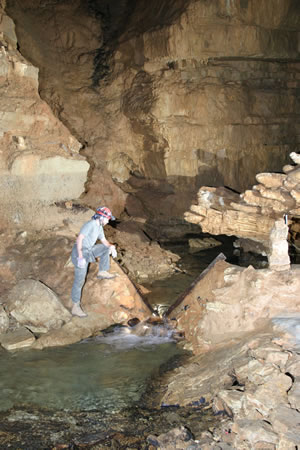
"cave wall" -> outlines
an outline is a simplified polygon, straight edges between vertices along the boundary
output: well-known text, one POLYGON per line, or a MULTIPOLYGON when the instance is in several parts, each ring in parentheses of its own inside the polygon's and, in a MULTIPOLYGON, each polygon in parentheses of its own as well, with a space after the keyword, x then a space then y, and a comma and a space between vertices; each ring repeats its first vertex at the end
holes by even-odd
POLYGON ((288 154, 297 149, 299 141, 298 119, 299 115, 299 36, 300 6, 298 0, 218 0, 214 1, 200 0, 146 1, 132 2, 121 0, 112 3, 103 0, 84 2, 80 0, 23 0, 22 4, 15 0, 7 0, 6 11, 15 22, 20 52, 39 69, 39 91, 57 116, 83 145, 82 153, 91 165, 84 202, 91 206, 107 202, 118 215, 125 207, 132 214, 163 221, 178 218, 189 207, 193 196, 202 185, 224 185, 240 192, 253 185, 256 172, 279 171, 288 160, 288 154))
POLYGON ((45 222, 50 223, 49 205, 78 198, 84 190, 89 164, 79 153, 81 145, 69 131, 53 114, 47 103, 42 101, 38 93, 38 69, 23 58, 17 49, 17 42, 13 21, 3 11, 3 1, 0 5, 0 182, 1 197, 0 202, 1 211, 0 229, 10 226, 16 226, 36 228, 40 217, 45 216, 45 222))

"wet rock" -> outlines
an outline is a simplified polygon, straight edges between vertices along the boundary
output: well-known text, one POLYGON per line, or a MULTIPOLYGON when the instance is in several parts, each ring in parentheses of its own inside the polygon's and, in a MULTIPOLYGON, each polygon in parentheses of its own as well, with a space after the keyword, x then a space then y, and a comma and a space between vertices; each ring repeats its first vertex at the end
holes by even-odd
POLYGON ((71 319, 71 315, 62 304, 53 291, 39 281, 31 280, 22 280, 8 293, 6 307, 10 314, 21 324, 25 326, 34 332, 39 333, 44 333, 52 329, 60 328, 63 324, 71 319))
MULTIPOLYGON (((217 395, 217 399, 221 401, 221 402, 223 406, 223 410, 230 416, 239 413, 242 407, 244 395, 244 392, 237 390, 231 389, 233 390, 220 390, 217 395)), ((216 400, 216 399, 214 399, 214 405, 216 400)))
MULTIPOLYGON (((196 354, 201 338, 202 320, 205 314, 206 308, 206 304, 212 297, 212 286, 219 287, 223 286, 224 282, 224 271, 230 267, 230 265, 223 261, 218 261, 211 270, 208 271, 199 281, 195 280, 190 289, 179 298, 180 302, 173 305, 167 313, 167 317, 176 321, 177 327, 180 331, 184 331, 189 348, 196 354)), ((205 344, 201 342, 201 353, 206 346, 207 342, 205 344)))
POLYGON ((162 450, 173 450, 179 448, 183 450, 189 448, 193 448, 195 447, 190 447, 193 443, 193 437, 190 431, 186 428, 182 426, 182 427, 174 429, 166 433, 162 434, 157 437, 151 435, 147 437, 147 442, 152 445, 156 448, 160 448, 162 450))
POLYGON ((21 349, 26 347, 30 347, 35 341, 35 337, 27 328, 23 327, 11 332, 4 334, 0 334, 0 343, 2 347, 9 351, 21 349))
POLYGON ((231 388, 234 381, 233 373, 233 369, 240 359, 247 357, 248 346, 243 343, 239 343, 228 347, 203 354, 192 358, 189 363, 177 369, 168 382, 168 385, 162 397, 162 402, 169 404, 174 404, 187 405, 198 401, 203 398, 206 404, 210 404, 215 396, 222 390, 231 388))

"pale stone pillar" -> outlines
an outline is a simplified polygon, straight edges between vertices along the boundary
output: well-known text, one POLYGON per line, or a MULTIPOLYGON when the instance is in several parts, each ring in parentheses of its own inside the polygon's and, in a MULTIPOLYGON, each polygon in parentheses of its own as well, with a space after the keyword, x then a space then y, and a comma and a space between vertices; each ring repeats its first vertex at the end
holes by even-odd
POLYGON ((288 225, 284 219, 279 219, 275 221, 270 234, 270 248, 268 256, 269 265, 270 269, 275 270, 281 271, 290 269, 290 260, 288 252, 288 243, 287 239, 288 235, 288 225))

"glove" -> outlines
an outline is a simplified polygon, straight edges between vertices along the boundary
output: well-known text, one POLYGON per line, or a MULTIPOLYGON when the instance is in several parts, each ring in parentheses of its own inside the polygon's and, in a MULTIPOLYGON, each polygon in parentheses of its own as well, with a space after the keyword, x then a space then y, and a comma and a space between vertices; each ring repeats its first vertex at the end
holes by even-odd
POLYGON ((84 269, 86 266, 86 262, 85 258, 79 258, 78 256, 77 260, 77 264, 79 268, 84 269))
POLYGON ((117 252, 115 246, 111 246, 109 252, 109 254, 113 257, 111 258, 116 258, 117 256, 117 252))

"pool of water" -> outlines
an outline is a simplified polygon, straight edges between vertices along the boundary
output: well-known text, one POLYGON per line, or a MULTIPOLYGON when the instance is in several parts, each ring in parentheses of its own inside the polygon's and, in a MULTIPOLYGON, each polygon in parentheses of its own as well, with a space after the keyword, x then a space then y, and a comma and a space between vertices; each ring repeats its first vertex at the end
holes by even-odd
POLYGON ((45 349, 41 351, 25 350, 14 353, 0 352, 0 410, 3 411, 18 405, 26 405, 68 410, 88 411, 95 410, 116 411, 132 405, 139 400, 149 379, 154 376, 162 364, 180 352, 170 337, 164 337, 150 336, 141 338, 129 335, 126 336, 117 330, 106 337, 90 339, 71 346, 45 349))

